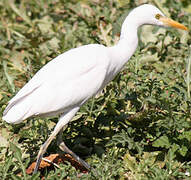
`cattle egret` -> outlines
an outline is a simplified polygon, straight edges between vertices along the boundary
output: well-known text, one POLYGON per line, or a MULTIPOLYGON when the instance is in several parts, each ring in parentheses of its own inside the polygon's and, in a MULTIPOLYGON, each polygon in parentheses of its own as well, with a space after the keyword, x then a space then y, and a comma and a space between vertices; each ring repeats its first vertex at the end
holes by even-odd
MULTIPOLYGON (((17 124, 30 117, 35 116, 51 116, 60 115, 59 120, 52 133, 47 140, 41 147, 38 154, 34 173, 36 173, 44 153, 51 142, 60 131, 69 123, 76 113, 85 102, 104 88, 115 76, 127 62, 136 50, 138 43, 137 31, 139 27, 145 24, 155 25, 167 27, 173 27, 185 30, 189 29, 181 24, 166 17, 159 9, 152 5, 144 4, 132 10, 126 18, 122 25, 120 39, 118 43, 111 47, 107 47, 97 44, 91 44, 72 49, 60 55, 47 64, 37 72, 31 80, 10 100, 3 114, 3 120, 9 123, 17 124)), ((90 170, 90 166, 67 148, 63 141, 58 145, 67 153, 69 153, 88 169, 90 170)))

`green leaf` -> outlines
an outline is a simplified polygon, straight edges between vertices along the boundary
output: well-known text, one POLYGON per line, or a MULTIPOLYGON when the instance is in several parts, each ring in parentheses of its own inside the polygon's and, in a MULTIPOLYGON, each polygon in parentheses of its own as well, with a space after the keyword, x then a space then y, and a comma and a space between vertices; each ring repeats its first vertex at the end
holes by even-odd
POLYGON ((8 142, 4 137, 0 135, 0 147, 7 147, 8 146, 8 142))
POLYGON ((8 73, 7 62, 5 61, 3 61, 3 67, 5 75, 10 85, 13 92, 15 92, 15 86, 13 82, 14 78, 8 73))
POLYGON ((16 7, 15 2, 14 0, 10 0, 8 1, 9 5, 16 14, 23 18, 23 19, 27 24, 32 25, 32 23, 28 17, 27 17, 26 13, 26 9, 23 7, 19 9, 16 7))
POLYGON ((171 145, 167 136, 165 135, 162 136, 158 139, 155 141, 154 140, 153 146, 156 147, 162 147, 169 148, 171 145))
POLYGON ((186 146, 181 146, 178 150, 179 153, 184 157, 185 157, 188 151, 188 147, 186 146))
POLYGON ((15 153, 13 154, 16 159, 20 162, 22 161, 22 154, 20 148, 18 148, 15 144, 11 143, 10 144, 10 149, 15 153))
POLYGON ((10 155, 6 160, 5 165, 3 167, 3 175, 2 180, 7 179, 8 171, 10 167, 13 163, 12 161, 12 157, 10 155))
POLYGON ((11 177, 15 180, 22 180, 22 178, 18 176, 14 175, 11 175, 11 177))
POLYGON ((124 157, 123 161, 126 167, 128 167, 131 171, 135 172, 133 171, 136 171, 136 161, 135 157, 132 156, 128 153, 126 153, 124 157))
POLYGON ((41 19, 37 21, 36 21, 39 28, 42 33, 42 34, 47 33, 48 33, 52 34, 53 33, 53 29, 52 28, 53 22, 51 18, 49 17, 51 16, 46 16, 41 19))

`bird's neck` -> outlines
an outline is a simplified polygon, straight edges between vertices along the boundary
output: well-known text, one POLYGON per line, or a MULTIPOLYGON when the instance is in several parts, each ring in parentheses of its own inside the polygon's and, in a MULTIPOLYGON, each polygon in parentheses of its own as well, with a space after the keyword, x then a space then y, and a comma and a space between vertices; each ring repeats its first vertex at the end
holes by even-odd
POLYGON ((137 33, 138 27, 137 27, 133 24, 127 21, 126 20, 123 24, 121 32, 120 40, 119 41, 115 46, 111 47, 110 48, 111 52, 110 50, 112 56, 111 56, 113 63, 116 65, 117 69, 115 70, 119 71, 121 70, 121 69, 127 61, 128 61, 135 51, 137 47, 138 43, 138 38, 137 33))

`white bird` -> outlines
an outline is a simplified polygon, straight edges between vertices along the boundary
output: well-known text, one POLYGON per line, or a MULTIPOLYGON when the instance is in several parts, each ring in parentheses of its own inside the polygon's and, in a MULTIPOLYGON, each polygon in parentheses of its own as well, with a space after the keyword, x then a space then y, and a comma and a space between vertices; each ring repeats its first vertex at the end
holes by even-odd
MULTIPOLYGON (((131 11, 122 25, 120 39, 118 43, 111 47, 107 47, 97 44, 91 44, 72 49, 60 55, 47 64, 37 72, 31 80, 10 100, 3 114, 3 118, 6 122, 14 124, 19 123, 28 118, 34 116, 51 116, 60 115, 59 120, 50 136, 47 140, 41 147, 37 157, 36 166, 34 172, 35 174, 37 171, 43 155, 51 142, 58 133, 62 130, 65 125, 69 123, 81 106, 90 98, 95 95, 105 87, 115 76, 127 62, 136 50, 138 43, 137 31, 140 26, 147 24, 162 26, 166 27, 169 26, 185 30, 189 29, 181 24, 166 17, 159 9, 152 5, 144 4, 131 11)), ((91 167, 86 162, 82 160, 65 146, 63 141, 60 145, 65 152, 69 153, 88 169, 91 167)))

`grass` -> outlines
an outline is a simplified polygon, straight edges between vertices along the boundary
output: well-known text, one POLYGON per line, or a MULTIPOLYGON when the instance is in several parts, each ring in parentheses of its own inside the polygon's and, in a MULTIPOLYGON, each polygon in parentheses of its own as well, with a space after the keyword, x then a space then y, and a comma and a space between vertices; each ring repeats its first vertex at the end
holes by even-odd
MULTIPOLYGON (((190 73, 191 59, 190 51, 191 37, 189 33, 172 29, 164 29, 156 27, 146 26, 139 30, 139 48, 120 74, 105 88, 101 95, 91 99, 80 110, 74 119, 68 126, 64 132, 63 137, 68 146, 87 161, 97 172, 96 178, 92 172, 83 175, 69 163, 59 165, 60 168, 47 169, 35 175, 28 175, 25 170, 35 159, 41 145, 47 138, 57 122, 57 118, 31 118, 20 124, 12 126, 1 120, 3 111, 8 101, 42 66, 61 53, 72 48, 91 43, 98 43, 106 45, 112 45, 118 42, 121 23, 129 10, 141 4, 144 1, 128 1, 118 0, 104 1, 100 0, 96 1, 38 0, 1 0, 0 5, 0 59, 0 103, 1 107, 0 126, 0 179, 79 179, 150 179, 190 179, 191 173, 191 122, 190 73)), ((166 14, 190 27, 190 5, 185 0, 179 1, 165 0, 161 2, 153 0, 145 2, 155 4, 166 14)), ((45 156, 59 152, 54 140, 46 152, 45 156)))

